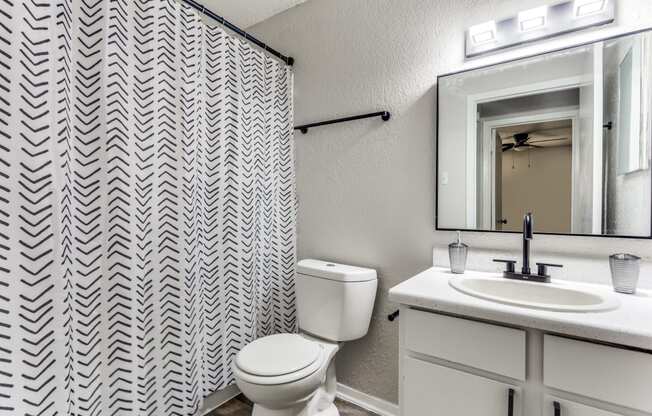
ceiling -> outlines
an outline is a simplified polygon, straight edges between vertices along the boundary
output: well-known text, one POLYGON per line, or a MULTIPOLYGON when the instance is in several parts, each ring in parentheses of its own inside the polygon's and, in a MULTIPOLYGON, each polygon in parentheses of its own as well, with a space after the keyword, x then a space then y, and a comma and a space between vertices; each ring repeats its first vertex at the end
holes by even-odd
POLYGON ((250 27, 271 17, 306 1, 307 0, 196 0, 207 8, 243 29, 250 27))

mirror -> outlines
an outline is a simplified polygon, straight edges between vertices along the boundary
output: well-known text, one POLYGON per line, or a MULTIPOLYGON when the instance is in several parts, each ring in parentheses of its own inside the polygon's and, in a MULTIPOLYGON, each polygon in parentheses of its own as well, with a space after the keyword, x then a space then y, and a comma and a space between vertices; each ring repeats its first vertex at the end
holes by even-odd
POLYGON ((520 232, 524 213, 533 212, 535 232, 552 234, 597 235, 652 238, 652 178, 650 168, 650 147, 652 135, 652 31, 628 35, 532 57, 438 77, 438 103, 436 228, 442 230, 460 230, 520 232))

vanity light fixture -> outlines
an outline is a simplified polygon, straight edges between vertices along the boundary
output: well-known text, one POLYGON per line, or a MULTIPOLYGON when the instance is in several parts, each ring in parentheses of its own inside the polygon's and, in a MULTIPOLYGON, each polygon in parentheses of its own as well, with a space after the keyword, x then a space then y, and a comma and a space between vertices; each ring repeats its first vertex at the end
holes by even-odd
POLYGON ((466 31, 465 40, 465 53, 467 58, 473 57, 498 50, 589 28, 612 23, 615 19, 615 4, 617 0, 567 0, 548 6, 543 6, 522 11, 516 15, 500 21, 491 21, 473 26, 466 31))
POLYGON ((496 21, 490 21, 478 25, 472 26, 469 30, 470 37, 472 42, 476 45, 483 45, 489 43, 495 42, 497 40, 496 33, 496 21))
POLYGON ((547 6, 543 6, 532 9, 520 12, 518 15, 519 29, 521 32, 525 32, 542 29, 547 25, 548 8, 547 6))
POLYGON ((575 18, 580 18, 592 15, 597 13, 601 13, 604 9, 606 5, 606 0, 575 0, 573 14, 575 18))

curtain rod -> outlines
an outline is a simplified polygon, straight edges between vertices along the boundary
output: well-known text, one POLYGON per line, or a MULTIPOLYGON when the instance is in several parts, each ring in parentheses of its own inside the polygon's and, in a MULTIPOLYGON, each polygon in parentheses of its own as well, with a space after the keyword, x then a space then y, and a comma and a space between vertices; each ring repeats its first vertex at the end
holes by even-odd
POLYGON ((243 37, 248 41, 264 49, 264 50, 272 55, 277 57, 291 67, 294 63, 294 58, 286 56, 272 48, 258 39, 247 33, 227 20, 223 17, 208 9, 203 5, 194 0, 180 0, 199 11, 203 14, 218 22, 238 35, 243 37))

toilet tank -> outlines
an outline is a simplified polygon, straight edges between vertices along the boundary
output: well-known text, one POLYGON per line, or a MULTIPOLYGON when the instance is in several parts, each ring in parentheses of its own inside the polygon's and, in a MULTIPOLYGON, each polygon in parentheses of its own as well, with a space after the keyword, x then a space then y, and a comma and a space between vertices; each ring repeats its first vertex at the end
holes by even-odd
POLYGON ((298 322, 300 331, 331 341, 338 342, 353 340, 365 336, 368 331, 374 304, 377 286, 377 278, 376 271, 372 269, 340 264, 319 260, 308 259, 298 261, 296 287, 298 322))

